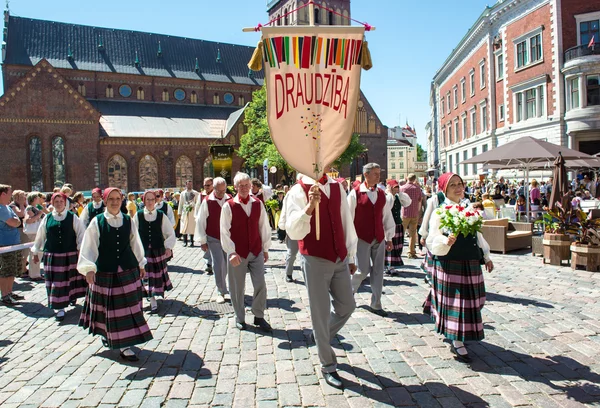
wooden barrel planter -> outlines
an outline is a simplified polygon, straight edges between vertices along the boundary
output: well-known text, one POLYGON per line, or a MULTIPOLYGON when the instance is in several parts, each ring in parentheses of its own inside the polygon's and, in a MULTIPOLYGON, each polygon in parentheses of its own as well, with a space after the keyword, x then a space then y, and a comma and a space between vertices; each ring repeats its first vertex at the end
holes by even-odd
POLYGON ((598 271, 600 264, 600 246, 594 246, 584 245, 575 243, 570 246, 571 254, 571 266, 574 271, 578 266, 583 266, 586 271, 598 271))
POLYGON ((571 258, 570 250, 571 240, 569 236, 563 234, 545 233, 543 237, 543 252, 544 264, 547 260, 551 265, 555 265, 559 266, 562 265, 562 261, 569 261, 571 258))

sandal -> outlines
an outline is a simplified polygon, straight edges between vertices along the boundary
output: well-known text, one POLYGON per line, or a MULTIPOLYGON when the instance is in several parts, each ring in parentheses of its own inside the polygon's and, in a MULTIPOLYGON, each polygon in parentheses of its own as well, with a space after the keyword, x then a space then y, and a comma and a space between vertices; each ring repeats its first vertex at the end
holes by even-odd
POLYGON ((451 350, 458 360, 466 363, 471 361, 471 358, 469 354, 460 354, 457 350, 463 349, 467 350, 465 346, 456 347, 453 345, 451 345, 451 350))

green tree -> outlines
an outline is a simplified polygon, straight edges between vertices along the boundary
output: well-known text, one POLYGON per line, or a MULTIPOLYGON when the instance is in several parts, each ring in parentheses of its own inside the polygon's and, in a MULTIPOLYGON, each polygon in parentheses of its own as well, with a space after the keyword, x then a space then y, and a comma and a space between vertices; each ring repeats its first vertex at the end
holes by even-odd
POLYGON ((417 144, 417 161, 425 161, 425 152, 421 145, 419 144, 417 144))
POLYGON ((350 165, 356 157, 362 153, 367 150, 360 142, 360 136, 356 133, 354 133, 351 138, 350 144, 341 156, 335 161, 334 160, 333 166, 339 169, 344 165, 350 165))

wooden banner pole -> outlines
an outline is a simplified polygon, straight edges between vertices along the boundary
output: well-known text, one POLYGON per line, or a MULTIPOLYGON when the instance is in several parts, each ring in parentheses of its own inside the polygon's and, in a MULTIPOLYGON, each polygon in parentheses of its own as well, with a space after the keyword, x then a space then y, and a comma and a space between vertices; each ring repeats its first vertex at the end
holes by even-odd
MULTIPOLYGON (((320 239, 320 210, 319 212, 320 203, 315 209, 315 225, 316 229, 315 230, 316 240, 319 241, 320 239)), ((315 6, 313 1, 310 1, 308 6, 309 22, 309 26, 314 27, 315 25, 315 6)), ((315 180, 318 188, 318 181, 322 175, 319 174, 315 174, 315 180)), ((318 163, 318 157, 316 157, 315 163, 318 163)), ((317 153, 314 154, 317 156, 317 153)))

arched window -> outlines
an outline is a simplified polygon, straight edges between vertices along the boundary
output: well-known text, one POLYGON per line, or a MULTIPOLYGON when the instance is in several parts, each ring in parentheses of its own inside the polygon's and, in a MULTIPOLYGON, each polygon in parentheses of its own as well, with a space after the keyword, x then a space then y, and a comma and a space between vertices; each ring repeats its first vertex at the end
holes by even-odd
POLYGON ((368 133, 367 113, 364 107, 359 107, 356 114, 354 128, 353 132, 356 133, 362 134, 363 133, 368 133))
POLYGON ((141 191, 142 190, 158 188, 158 172, 156 159, 150 155, 146 155, 140 160, 139 167, 139 181, 141 191))
POLYGON ((212 162, 212 156, 208 156, 205 160, 204 162, 203 169, 203 175, 205 178, 208 177, 214 177, 214 168, 212 162))
POLYGON ((198 101, 197 97, 197 93, 194 91, 192 91, 190 95, 190 102, 193 103, 197 103, 198 101))
POLYGON ((61 137, 55 137, 52 142, 52 155, 54 186, 57 187, 62 187, 66 181, 65 166, 65 150, 64 139, 61 137))
POLYGON ((162 93, 162 101, 169 101, 169 93, 167 89, 164 89, 162 93))
POLYGON ((242 95, 240 95, 238 99, 238 105, 241 106, 245 105, 245 97, 242 95))
POLYGON ((145 98, 145 93, 143 88, 141 87, 140 86, 137 90, 137 99, 140 100, 144 100, 145 98))
POLYGON ((369 118, 368 127, 368 133, 376 133, 376 121, 374 116, 372 116, 369 118))
POLYGON ((290 10, 286 9, 284 11, 285 16, 284 19, 284 25, 287 26, 289 25, 289 17, 288 13, 289 11, 290 10))
POLYGON ((183 155, 177 160, 176 165, 176 187, 185 188, 185 184, 187 180, 193 180, 193 167, 192 162, 187 156, 183 155))
POLYGON ((315 7, 314 12, 314 22, 315 24, 319 24, 320 22, 320 9, 317 7, 315 7))
POLYGON ((342 18, 341 14, 342 12, 340 8, 337 8, 336 11, 337 14, 335 16, 335 24, 338 25, 342 25, 342 18))
POLYGON ((328 13, 326 10, 327 6, 326 2, 323 2, 320 7, 320 17, 321 21, 316 21, 316 23, 321 23, 322 25, 326 25, 328 21, 327 19, 328 13))
POLYGON ((334 25, 335 20, 334 15, 335 14, 331 11, 329 11, 328 14, 328 24, 330 25, 334 25))
POLYGON ((297 17, 298 25, 305 24, 309 23, 308 22, 306 17, 307 15, 307 7, 303 7, 305 2, 301 1, 298 4, 298 8, 300 8, 297 12, 297 17))
POLYGON ((30 181, 31 191, 44 191, 43 184, 42 159, 42 152, 41 139, 38 137, 34 137, 30 139, 29 146, 29 154, 30 176, 30 181))
POLYGON ((348 10, 344 10, 343 13, 343 25, 350 25, 349 17, 349 13, 348 10))
POLYGON ((78 91, 82 96, 86 96, 86 88, 84 83, 79 83, 78 87, 78 91))
POLYGON ((106 98, 113 98, 114 96, 114 91, 112 85, 108 84, 106 88, 106 98))
POLYGON ((110 187, 115 187, 126 191, 128 190, 127 167, 127 163, 125 159, 120 155, 116 154, 109 159, 108 164, 108 182, 110 187))
POLYGON ((220 97, 218 93, 215 93, 213 97, 213 104, 218 104, 216 105, 220 104, 220 97))
POLYGON ((244 124, 240 122, 238 125, 238 133, 240 139, 246 132, 246 130, 244 124))

